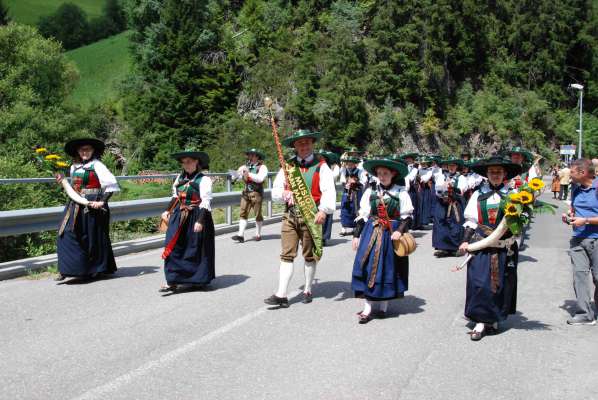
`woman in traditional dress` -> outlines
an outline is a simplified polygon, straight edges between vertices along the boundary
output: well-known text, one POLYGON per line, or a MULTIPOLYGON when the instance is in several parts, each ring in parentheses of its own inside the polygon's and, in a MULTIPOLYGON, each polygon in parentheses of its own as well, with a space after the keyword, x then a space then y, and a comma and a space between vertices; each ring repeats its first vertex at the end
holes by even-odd
MULTIPOLYGON (((498 323, 506 319, 508 315, 515 313, 517 292, 517 270, 518 252, 515 238, 508 230, 495 247, 488 247, 476 252, 468 265, 467 274, 465 316, 476 324, 471 334, 471 340, 478 341, 490 330, 498 330, 498 323)), ((513 163, 497 155, 472 166, 473 170, 489 180, 472 194, 464 213, 465 218, 463 243, 459 247, 461 252, 466 252, 470 242, 486 237, 498 226, 504 216, 500 206, 500 201, 514 191, 506 182, 521 173, 521 165, 513 163)))
POLYGON ((357 252, 352 270, 352 288, 356 297, 365 299, 363 310, 358 313, 358 322, 364 325, 374 317, 385 318, 389 300, 403 296, 408 287, 409 264, 408 257, 399 257, 395 254, 392 242, 400 239, 401 235, 407 232, 412 221, 413 208, 409 195, 405 188, 396 184, 408 174, 407 167, 404 163, 387 159, 372 159, 364 162, 364 167, 372 176, 376 176, 380 182, 375 187, 366 189, 360 203, 359 214, 352 245, 357 252))
MULTIPOLYGON (((89 201, 88 206, 83 206, 71 200, 67 203, 59 229, 57 240, 57 247, 59 275, 55 279, 59 281, 63 280, 67 277, 88 278, 100 277, 104 274, 113 274, 117 269, 109 235, 110 210, 107 203, 113 193, 120 190, 115 177, 100 160, 105 148, 104 142, 93 138, 82 138, 69 141, 65 146, 65 152, 74 159, 70 171, 71 181, 74 190, 89 201)), ((64 176, 57 173, 57 181, 61 182, 64 176)))
POLYGON ((552 175, 551 190, 553 194, 553 199, 557 199, 557 197, 560 191, 560 183, 559 170, 558 165, 555 165, 552 171, 552 175))
POLYGON ((357 165, 362 161, 358 157, 350 155, 346 155, 341 158, 343 166, 340 170, 340 182, 344 187, 341 200, 341 211, 340 215, 341 225, 341 230, 340 235, 344 236, 352 234, 355 227, 355 220, 357 216, 360 201, 368 181, 367 173, 357 165))
MULTIPOLYGON (((319 160, 324 160, 331 170, 332 174, 335 184, 336 184, 340 175, 339 158, 337 154, 333 152, 324 150, 321 150, 315 154, 321 159, 319 160)), ((327 246, 331 238, 332 229, 333 221, 333 214, 327 214, 326 219, 323 225, 323 246, 327 246)))
POLYGON ((211 179, 203 174, 202 170, 208 168, 209 158, 206 153, 193 150, 187 150, 173 155, 181 164, 183 170, 173 183, 173 195, 168 208, 162 215, 162 219, 169 219, 165 242, 166 246, 162 256, 164 260, 164 269, 166 284, 160 288, 159 292, 176 292, 180 285, 201 286, 208 284, 215 278, 215 236, 214 225, 211 213, 212 185, 211 179))

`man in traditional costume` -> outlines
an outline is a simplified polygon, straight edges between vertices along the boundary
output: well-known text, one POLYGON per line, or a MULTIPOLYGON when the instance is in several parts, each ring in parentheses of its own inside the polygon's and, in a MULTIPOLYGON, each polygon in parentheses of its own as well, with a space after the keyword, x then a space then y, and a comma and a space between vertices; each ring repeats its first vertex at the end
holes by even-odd
POLYGON ((268 170, 264 163, 265 157, 264 153, 254 147, 245 152, 247 159, 246 163, 237 170, 237 176, 241 177, 246 186, 241 195, 239 227, 238 233, 231 238, 240 243, 244 243, 244 233, 248 223, 249 212, 253 209, 255 214, 256 228, 256 233, 255 240, 260 242, 263 223, 262 206, 262 201, 264 189, 264 183, 267 178, 268 170))
MULTIPOLYGON (((508 229, 494 247, 488 247, 474 253, 467 269, 465 316, 476 324, 471 334, 471 340, 480 340, 488 330, 496 330, 499 322, 505 320, 509 314, 514 314, 516 309, 517 287, 517 262, 518 255, 515 238, 508 229)), ((459 251, 466 252, 470 242, 487 237, 500 223, 505 214, 500 207, 500 201, 514 191, 505 181, 513 178, 521 173, 521 166, 499 156, 493 156, 472 166, 473 170, 483 176, 487 177, 488 181, 472 194, 464 212, 465 220, 464 226, 465 231, 459 251)))
POLYGON ((315 276, 317 262, 322 253, 322 225, 325 221, 327 215, 334 212, 336 204, 336 195, 332 172, 325 161, 317 159, 314 154, 314 144, 320 136, 319 133, 306 130, 300 130, 283 140, 283 144, 294 149, 296 155, 286 162, 286 174, 291 182, 287 182, 287 178, 283 169, 279 171, 273 184, 272 195, 273 200, 285 203, 286 209, 283 218, 281 230, 281 243, 282 247, 279 274, 279 283, 277 292, 263 301, 267 304, 288 308, 288 287, 293 274, 293 262, 296 257, 299 243, 301 243, 304 260, 305 285, 302 294, 302 303, 308 303, 312 302, 312 284, 315 276), (309 215, 310 210, 316 216, 312 219, 306 221, 303 215, 309 215), (313 203, 317 211, 312 208, 313 203))

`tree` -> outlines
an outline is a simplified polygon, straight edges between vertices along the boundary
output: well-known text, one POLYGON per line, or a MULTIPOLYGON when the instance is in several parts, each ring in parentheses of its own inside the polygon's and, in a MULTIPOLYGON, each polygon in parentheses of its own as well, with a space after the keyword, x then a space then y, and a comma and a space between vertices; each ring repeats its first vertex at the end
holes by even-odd
POLYGON ((104 16, 111 22, 113 26, 113 31, 109 34, 111 35, 122 32, 126 29, 127 25, 126 16, 123 8, 119 0, 107 0, 104 9, 104 16))
POLYGON ((137 135, 145 135, 138 147, 144 160, 159 159, 158 166, 164 167, 172 164, 170 153, 192 142, 202 146, 212 142, 214 134, 205 128, 211 119, 233 108, 239 88, 239 81, 234 60, 223 46, 223 12, 219 1, 191 0, 161 0, 161 7, 151 8, 155 0, 136 0, 132 18, 133 22, 135 46, 134 51, 138 58, 137 67, 139 74, 129 87, 131 91, 125 102, 127 117, 137 135), (147 18, 146 10, 156 11, 147 18))
POLYGON ((55 13, 49 16, 40 18, 38 25, 39 30, 42 35, 47 38, 52 37, 61 42, 63 47, 68 50, 79 47, 88 43, 89 35, 89 26, 85 12, 78 6, 72 3, 64 3, 57 9, 55 13))
POLYGON ((9 11, 7 7, 3 4, 3 0, 0 0, 0 26, 5 25, 6 25, 10 22, 9 11))

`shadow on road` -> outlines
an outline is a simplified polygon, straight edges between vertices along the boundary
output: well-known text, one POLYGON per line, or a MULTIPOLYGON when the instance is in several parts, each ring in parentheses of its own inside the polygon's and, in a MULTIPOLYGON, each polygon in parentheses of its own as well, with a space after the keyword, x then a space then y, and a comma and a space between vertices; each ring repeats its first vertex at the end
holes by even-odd
POLYGON ((130 277, 148 274, 159 272, 160 267, 152 266, 136 266, 134 267, 125 267, 119 268, 113 277, 115 278, 126 277, 130 277))
POLYGON ((536 258, 522 254, 520 253, 518 256, 518 261, 519 263, 524 262, 529 262, 536 263, 538 260, 536 258))
POLYGON ((350 240, 346 239, 330 239, 326 241, 326 245, 323 247, 333 247, 337 245, 346 243, 350 240))
MULTIPOLYGON (((572 316, 576 313, 577 309, 577 301, 575 300, 565 300, 561 306, 558 307, 562 309, 568 313, 572 316)), ((595 301, 593 305, 596 313, 598 314, 598 305, 595 301)))
POLYGON ((505 332, 511 329, 522 330, 551 330, 551 325, 535 320, 530 320, 524 316, 521 312, 516 312, 516 315, 511 315, 504 323, 500 325, 500 332, 505 332))
POLYGON ((251 277, 244 275, 222 275, 217 277, 209 284, 180 284, 176 290, 163 294, 162 297, 167 297, 180 294, 196 292, 209 292, 228 288, 242 283, 251 277))
POLYGON ((425 300, 416 296, 408 295, 403 298, 394 301, 390 301, 388 310, 387 311, 387 318, 398 317, 402 314, 417 314, 423 312, 424 310, 423 306, 427 303, 425 300))

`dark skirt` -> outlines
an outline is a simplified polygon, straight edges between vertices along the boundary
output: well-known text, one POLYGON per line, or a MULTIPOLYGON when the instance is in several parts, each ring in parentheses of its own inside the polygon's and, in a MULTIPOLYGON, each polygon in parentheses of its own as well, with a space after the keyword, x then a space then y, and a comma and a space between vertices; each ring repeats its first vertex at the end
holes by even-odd
MULTIPOLYGON (((215 232, 211 212, 194 208, 190 212, 188 217, 182 227, 177 241, 171 253, 164 262, 164 271, 167 284, 209 284, 215 277, 215 232), (203 222, 203 231, 198 233, 193 232, 193 225, 198 221, 200 213, 204 213, 203 222)), ((173 210, 166 235, 166 245, 178 230, 181 214, 181 210, 177 207, 173 210)))
MULTIPOLYGON (((372 218, 366 224, 361 235, 360 243, 358 248, 353 267, 352 276, 352 289, 356 297, 360 298, 364 297, 371 300, 386 300, 393 299, 398 297, 408 290, 409 262, 408 257, 399 257, 394 253, 391 238, 391 233, 385 230, 382 235, 382 242, 374 280, 372 287, 369 287, 370 278, 374 269, 374 263, 376 244, 372 249, 369 255, 363 263, 362 262, 375 229, 372 218)), ((392 221, 393 230, 397 229, 398 225, 398 221, 392 221)))
POLYGON ((517 246, 513 246, 513 255, 508 256, 507 249, 488 248, 476 253, 470 262, 467 269, 466 299, 464 315, 474 322, 480 322, 489 324, 505 320, 508 315, 516 313, 517 287, 517 275, 518 253, 517 246), (495 291, 492 290, 491 265, 493 253, 498 255, 498 284, 495 291))
POLYGON ((359 208, 360 201, 363 194, 363 190, 354 191, 352 195, 352 199, 349 198, 349 192, 346 190, 344 190, 342 195, 341 202, 341 226, 348 228, 354 228, 356 225, 355 219, 356 219, 359 208))
POLYGON ((418 201, 418 211, 419 225, 415 225, 418 226, 427 225, 433 223, 433 208, 432 204, 436 201, 435 191, 427 184, 423 184, 419 192, 418 201))
POLYGON ((436 205, 434 211, 434 216, 432 240, 433 249, 451 251, 457 251, 463 237, 464 230, 463 226, 464 220, 463 207, 462 202, 458 201, 457 203, 457 216, 453 211, 447 219, 448 204, 444 203, 445 202, 436 196, 436 205))
POLYGON ((331 235, 333 220, 333 214, 327 214, 326 217, 325 221, 323 225, 323 240, 326 241, 331 239, 331 235))
POLYGON ((100 274, 113 274, 117 269, 109 235, 110 212, 108 204, 104 205, 105 210, 98 210, 81 206, 76 210, 75 204, 71 202, 65 207, 62 222, 68 212, 69 216, 68 222, 62 233, 57 236, 58 271, 65 277, 94 277, 100 274))

